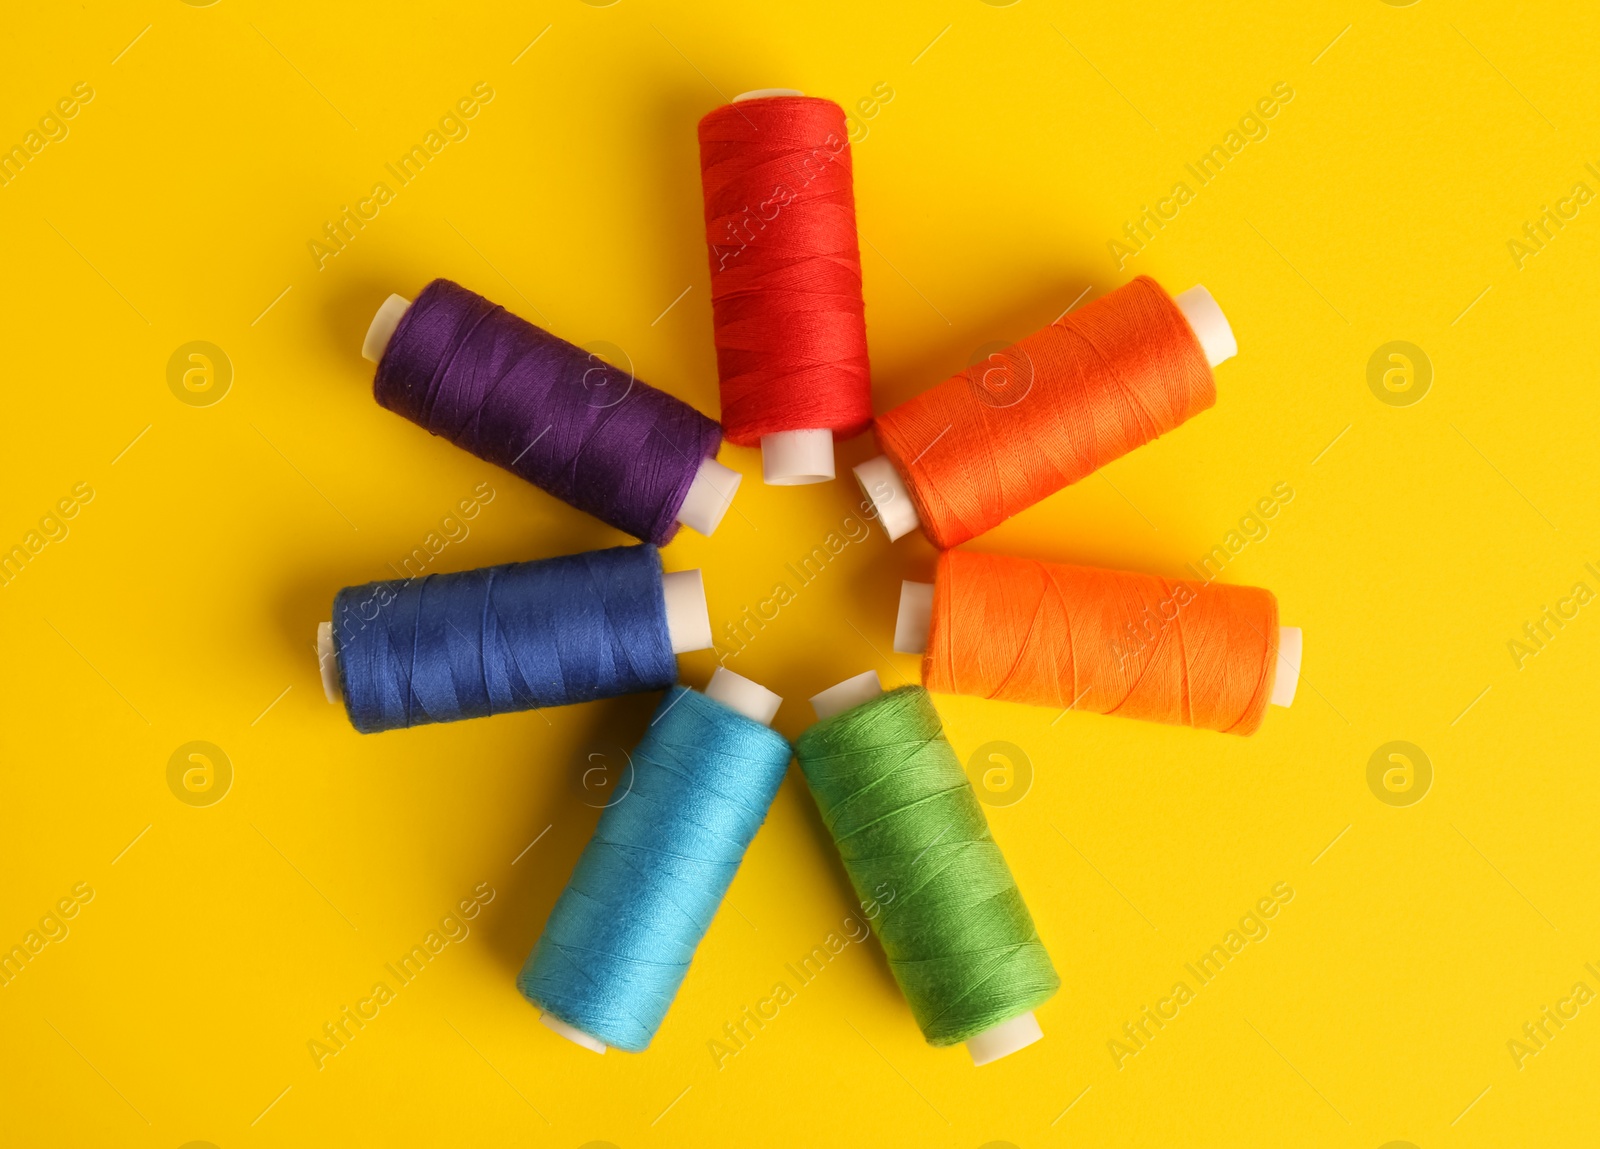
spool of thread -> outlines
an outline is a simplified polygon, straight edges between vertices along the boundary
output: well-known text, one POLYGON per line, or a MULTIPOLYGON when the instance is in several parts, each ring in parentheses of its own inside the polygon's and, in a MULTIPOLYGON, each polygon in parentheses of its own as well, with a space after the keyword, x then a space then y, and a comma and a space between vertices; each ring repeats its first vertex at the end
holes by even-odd
POLYGON ((1031 1044, 1044 1036, 1032 1011, 1056 993, 1060 983, 1009 868, 991 834, 982 809, 941 726, 927 691, 912 685, 884 694, 871 670, 811 698, 818 720, 796 743, 796 756, 863 906, 875 904, 879 912, 870 919, 904 995, 926 1039, 936 1047, 965 1042, 975 1064, 982 1065, 1031 1044))
POLYGON ((663 573, 659 551, 648 543, 534 561, 344 588, 334 598, 332 621, 319 623, 317 642, 324 689, 330 703, 343 700, 353 726, 366 733, 667 689, 677 680, 676 654, 713 645, 700 570, 663 573))
POLYGON ((377 365, 373 391, 378 403, 487 461, 507 469, 567 503, 645 541, 664 545, 683 524, 708 537, 716 529, 733 498, 742 476, 715 460, 722 434, 717 424, 685 403, 446 279, 435 279, 412 301, 390 294, 370 324, 361 354, 377 365))
POLYGON ((1236 354, 1237 344, 1223 312, 1203 286, 1196 286, 1172 299, 1149 277, 1139 277, 881 416, 875 422, 882 454, 853 469, 891 541, 919 526, 939 548, 949 549, 973 538, 1212 406, 1216 400, 1212 368, 1236 354))
POLYGON ((607 807, 517 980, 519 991, 542 1011, 542 1023, 571 1041, 602 1054, 609 1045, 636 1053, 649 1045, 688 971, 689 965, 786 773, 791 750, 786 740, 768 727, 782 699, 757 684, 720 668, 703 694, 678 686, 664 698, 631 758, 631 788, 607 807))
POLYGON ((701 119, 699 134, 723 420, 728 439, 737 445, 762 447, 764 481, 775 486, 814 483, 834 478, 833 440, 862 432, 871 420, 870 379, 848 131, 844 112, 837 104, 789 89, 765 89, 744 93, 701 119))
POLYGON ((1300 628, 1279 626, 1277 599, 1267 590, 951 550, 940 555, 934 584, 903 581, 894 644, 896 652, 923 654, 922 678, 928 690, 1130 717, 1240 734, 1255 732, 1269 703, 1286 708, 1293 702, 1300 672, 1303 638, 1300 628))

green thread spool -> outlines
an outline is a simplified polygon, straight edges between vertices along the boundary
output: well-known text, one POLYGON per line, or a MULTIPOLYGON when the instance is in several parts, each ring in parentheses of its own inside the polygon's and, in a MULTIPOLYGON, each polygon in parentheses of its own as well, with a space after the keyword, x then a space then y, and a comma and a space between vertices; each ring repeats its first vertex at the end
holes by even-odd
POLYGON ((812 698, 819 720, 795 744, 798 760, 859 897, 882 907, 872 922, 894 974, 926 1039, 935 1047, 965 1042, 976 1065, 994 1060, 1043 1037, 1032 1011, 1054 994, 1061 984, 975 795, 948 740, 927 691, 914 685, 883 693, 874 672, 866 672, 812 698))

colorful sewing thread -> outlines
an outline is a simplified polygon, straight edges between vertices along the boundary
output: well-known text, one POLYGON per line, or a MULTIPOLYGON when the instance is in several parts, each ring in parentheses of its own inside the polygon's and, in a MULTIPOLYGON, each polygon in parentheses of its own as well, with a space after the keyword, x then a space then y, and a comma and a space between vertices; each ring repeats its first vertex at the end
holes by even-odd
POLYGON ((927 1040, 936 1047, 962 1042, 1039 1006, 1061 985, 1009 868, 991 834, 984 813, 941 726, 927 690, 910 685, 881 695, 812 726, 796 741, 796 756, 861 902, 880 908, 873 922, 893 972, 927 1040))
POLYGON ((949 551, 939 557, 922 678, 928 690, 1130 717, 1239 734, 1254 733, 1273 694, 1280 631, 1276 598, 1264 589, 1047 563, 1022 558, 949 551))
POLYGON ((829 100, 793 95, 739 101, 716 109, 700 120, 699 134, 723 420, 729 441, 751 447, 767 434, 804 429, 828 429, 845 438, 863 431, 871 419, 870 381, 848 131, 843 109, 829 100))
POLYGON ((763 821, 787 769, 791 747, 781 735, 698 692, 679 686, 666 695, 632 756, 632 789, 606 809, 516 982, 527 1000, 574 1028, 613 1047, 636 1052, 647 1048, 665 1015, 753 837, 763 821))
POLYGON ((971 539, 1215 404, 1215 382, 1205 351, 1178 305, 1151 278, 1140 277, 881 416, 875 422, 880 445, 907 488, 924 531, 939 548, 947 549, 971 539))
POLYGON ((667 620, 660 555, 653 545, 644 544, 415 579, 380 581, 339 591, 333 603, 333 647, 344 701, 353 726, 366 733, 665 689, 678 679, 667 620))
POLYGON ((664 545, 678 530, 677 518, 703 460, 715 457, 722 437, 718 425, 686 404, 450 281, 437 278, 424 289, 398 322, 379 363, 373 387, 377 402, 481 458, 505 468, 565 502, 643 540, 664 545))

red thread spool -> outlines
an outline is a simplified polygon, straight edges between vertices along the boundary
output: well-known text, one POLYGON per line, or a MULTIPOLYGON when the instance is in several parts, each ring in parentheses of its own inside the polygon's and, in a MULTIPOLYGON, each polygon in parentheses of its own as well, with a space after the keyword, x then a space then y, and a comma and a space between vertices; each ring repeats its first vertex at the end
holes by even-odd
POLYGON ((1152 280, 1142 276, 879 417, 875 426, 884 454, 854 469, 892 540, 919 525, 941 549, 959 545, 1212 406, 1216 399, 1212 367, 1236 353, 1234 337, 1219 307, 1202 286, 1172 298, 1152 280))
POLYGON ((837 104, 784 89, 747 93, 701 119, 699 133, 723 421, 726 438, 737 445, 762 447, 765 482, 781 486, 817 482, 833 478, 833 438, 857 435, 871 422, 870 380, 848 134, 844 112, 837 104))

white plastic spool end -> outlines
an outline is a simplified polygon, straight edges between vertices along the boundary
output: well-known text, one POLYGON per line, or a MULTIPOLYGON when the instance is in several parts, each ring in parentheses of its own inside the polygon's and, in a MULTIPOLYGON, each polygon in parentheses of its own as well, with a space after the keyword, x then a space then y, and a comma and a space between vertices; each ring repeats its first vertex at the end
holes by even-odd
POLYGON ((892 542, 920 526, 920 518, 905 483, 887 456, 879 455, 855 467, 853 472, 863 492, 872 503, 881 526, 892 542))
POLYGON ((832 430, 824 428, 776 432, 761 437, 764 483, 777 486, 805 485, 828 481, 835 477, 834 445, 832 430))
POLYGON ((556 1033, 577 1045, 602 1055, 606 1053, 608 1047, 604 1042, 568 1024, 546 1011, 541 1013, 540 1022, 556 1033))
POLYGON ((703 692, 707 697, 761 724, 769 726, 782 702, 782 697, 753 681, 723 667, 718 667, 703 692))
POLYGON ((319 622, 317 629, 317 652, 321 679, 327 701, 331 704, 338 704, 343 699, 332 635, 331 621, 319 622))
POLYGON ((1303 651, 1303 633, 1300 627, 1280 627, 1279 636, 1278 662, 1270 701, 1274 705, 1287 708, 1291 705, 1296 693, 1300 674, 1303 651))
POLYGON ((909 654, 925 654, 930 631, 933 606, 934 584, 904 580, 897 615, 893 649, 898 653, 909 654))
POLYGON ((775 97, 797 97, 805 95, 801 90, 783 88, 766 88, 748 91, 735 96, 731 102, 736 103, 745 101, 775 97))
POLYGON ((1035 1016, 1031 1011, 997 1025, 967 1040, 966 1045, 975 1066, 980 1066, 1002 1058, 1042 1039, 1043 1033, 1035 1016))
POLYGON ((841 682, 811 697, 810 701, 818 721, 825 720, 855 707, 883 693, 880 681, 875 671, 869 670, 841 682))
POLYGON ((698 568, 685 571, 664 573, 662 580, 667 628, 673 653, 678 654, 712 647, 713 641, 702 575, 698 568))
POLYGON ((1237 344, 1230 326, 1220 307, 1205 287, 1198 285, 1173 297, 1201 344, 1210 365, 1214 368, 1237 354, 1237 344))
POLYGON ((685 498, 676 515, 677 521, 704 536, 712 535, 729 509, 742 478, 740 473, 721 464, 712 456, 702 460, 685 498))
POLYGON ((397 294, 391 294, 379 308, 369 326, 362 347, 362 356, 370 362, 378 363, 402 318, 411 305, 409 300, 397 294))

